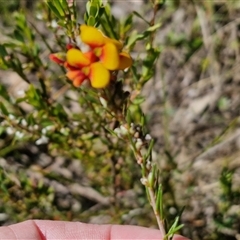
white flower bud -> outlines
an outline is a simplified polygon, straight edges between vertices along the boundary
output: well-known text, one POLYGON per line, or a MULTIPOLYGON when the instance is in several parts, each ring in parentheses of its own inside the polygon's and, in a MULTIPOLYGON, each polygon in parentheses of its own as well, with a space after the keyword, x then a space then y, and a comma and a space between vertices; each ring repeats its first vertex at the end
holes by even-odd
POLYGON ((146 163, 146 167, 149 171, 152 167, 152 165, 150 161, 148 159, 146 163))
POLYGON ((122 136, 124 136, 128 135, 128 130, 125 126, 121 125, 120 128, 120 132, 122 136))
POLYGON ((38 130, 39 129, 39 125, 36 125, 36 123, 33 127, 34 130, 38 130))
POLYGON ((14 129, 12 127, 8 127, 7 126, 6 131, 8 135, 12 135, 14 133, 14 129))
POLYGON ((63 135, 68 136, 69 132, 69 129, 67 128, 61 128, 60 131, 63 135))
POLYGON ((152 138, 150 134, 146 134, 145 139, 145 140, 150 141, 152 138))
POLYGON ((46 133, 54 129, 54 126, 52 125, 48 125, 50 126, 47 126, 41 130, 42 134, 44 135, 48 134, 46 133))
POLYGON ((15 133, 15 137, 18 139, 22 139, 24 137, 24 133, 20 132, 21 131, 16 131, 15 133))
POLYGON ((107 108, 107 102, 105 98, 99 97, 99 99, 101 103, 104 108, 107 108))
POLYGON ((141 182, 145 187, 148 183, 148 182, 147 178, 143 177, 145 178, 141 178, 140 180, 141 182))
POLYGON ((53 28, 57 28, 59 26, 56 20, 55 19, 51 21, 51 27, 53 28))
POLYGON ((132 135, 135 133, 134 124, 135 123, 131 123, 130 126, 129 133, 132 135))
POLYGON ((16 119, 14 115, 13 114, 9 114, 8 116, 10 120, 15 120, 16 119))
POLYGON ((139 138, 137 138, 135 145, 136 149, 139 150, 140 150, 143 145, 143 143, 141 139, 139 138))
POLYGON ((115 128, 114 131, 118 137, 121 137, 120 130, 119 128, 115 128))
POLYGON ((38 145, 45 144, 49 142, 49 138, 45 137, 47 136, 43 136, 40 138, 35 142, 37 146, 38 145))
POLYGON ((27 121, 24 119, 21 120, 21 125, 25 127, 27 126, 27 121))
POLYGON ((25 91, 23 90, 18 90, 17 93, 18 96, 23 97, 25 95, 25 91))

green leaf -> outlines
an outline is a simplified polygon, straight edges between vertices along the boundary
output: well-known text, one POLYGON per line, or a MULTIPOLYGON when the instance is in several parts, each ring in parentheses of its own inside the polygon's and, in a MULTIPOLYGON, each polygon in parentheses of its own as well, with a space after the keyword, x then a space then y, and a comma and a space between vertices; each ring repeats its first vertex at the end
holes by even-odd
POLYGON ((0 167, 0 188, 4 193, 4 194, 8 195, 8 187, 7 189, 6 184, 5 181, 6 183, 5 179, 7 179, 7 178, 2 167, 0 167))
POLYGON ((85 12, 84 17, 84 23, 87 25, 88 20, 89 16, 87 13, 88 12, 85 12))
POLYGON ((61 2, 61 0, 53 0, 54 2, 55 8, 56 8, 58 12, 61 17, 61 20, 63 16, 64 17, 65 16, 65 12, 61 2))
POLYGON ((156 164, 153 164, 152 168, 150 174, 151 172, 149 179, 148 178, 149 184, 149 186, 153 189, 154 189, 154 185, 156 178, 156 174, 157 168, 156 164))
POLYGON ((133 104, 138 105, 139 105, 145 101, 145 97, 139 95, 133 100, 133 104))
POLYGON ((26 94, 27 102, 33 106, 39 109, 45 108, 46 106, 45 102, 43 101, 42 96, 40 90, 35 88, 34 86, 30 84, 30 86, 28 90, 27 89, 26 94))
MULTIPOLYGON (((68 9, 69 8, 67 0, 60 0, 59 2, 61 6, 62 9, 68 9)), ((55 0, 55 1, 56 1, 57 0, 55 0)))
POLYGON ((126 119, 129 126, 131 125, 132 121, 131 111, 128 109, 127 108, 127 112, 126 119))
POLYGON ((55 5, 55 1, 54 4, 51 0, 47 0, 47 4, 49 8, 56 16, 57 17, 60 19, 62 19, 62 15, 59 11, 59 10, 55 5))
POLYGON ((2 114, 8 116, 9 113, 8 112, 6 108, 2 102, 0 102, 0 109, 2 114))
POLYGON ((106 130, 112 135, 116 137, 117 137, 116 131, 115 133, 112 129, 105 127, 104 129, 106 130))
POLYGON ((122 26, 121 27, 121 35, 125 35, 127 31, 129 31, 131 29, 132 25, 133 16, 131 13, 124 22, 122 26))
POLYGON ((126 27, 130 25, 132 25, 133 20, 133 16, 131 13, 124 22, 124 27, 126 27))
POLYGON ((58 103, 56 104, 58 105, 54 106, 54 108, 52 110, 52 114, 55 116, 57 116, 59 120, 63 122, 67 121, 67 115, 62 105, 58 103))
POLYGON ((99 13, 99 9, 98 6, 94 5, 91 5, 90 7, 89 14, 90 16, 97 17, 98 13, 99 13))
POLYGON ((149 157, 151 155, 154 144, 154 140, 152 139, 151 139, 147 152, 144 156, 144 161, 146 161, 149 157))
POLYGON ((174 223, 173 223, 168 232, 166 235, 166 236, 173 237, 174 234, 178 231, 184 226, 183 224, 179 225, 178 224, 179 220, 179 216, 178 215, 175 219, 174 223))
POLYGON ((92 16, 90 16, 87 21, 87 25, 91 26, 95 26, 96 21, 94 17, 92 16))
POLYGON ((6 155, 19 147, 16 143, 15 145, 9 145, 1 149, 0 150, 0 157, 4 157, 6 155))
POLYGON ((2 44, 0 44, 0 57, 4 58, 4 57, 8 56, 7 50, 6 49, 4 45, 2 44))
POLYGON ((89 14, 91 5, 91 1, 89 1, 91 0, 87 1, 86 6, 86 13, 89 14))
POLYGON ((141 76, 140 75, 137 71, 137 66, 133 65, 131 68, 131 71, 133 76, 133 80, 137 83, 138 83, 141 76))
POLYGON ((132 13, 141 19, 149 25, 150 25, 150 22, 149 22, 142 16, 137 12, 136 11, 132 11, 134 12, 132 13))
POLYGON ((0 125, 0 137, 5 131, 5 127, 4 127, 0 125))
POLYGON ((24 43, 25 41, 23 36, 21 32, 19 31, 21 30, 15 29, 13 33, 13 36, 11 36, 20 42, 24 43))
POLYGON ((34 126, 36 123, 34 116, 34 115, 32 112, 28 117, 27 115, 26 121, 29 127, 30 126, 34 126))
POLYGON ((129 48, 133 47, 137 41, 145 38, 147 36, 144 34, 138 34, 137 31, 133 31, 131 36, 129 37, 127 41, 127 46, 125 47, 129 48))
POLYGON ((140 119, 140 123, 142 127, 146 126, 146 118, 144 114, 142 112, 140 119))
POLYGON ((161 27, 162 24, 160 23, 158 23, 150 27, 145 31, 150 32, 156 31, 159 27, 161 27))
POLYGON ((10 97, 6 88, 7 87, 5 87, 2 85, 0 85, 0 96, 6 100, 10 102, 10 97))
POLYGON ((41 119, 41 121, 40 122, 43 127, 54 126, 54 123, 49 119, 44 118, 46 119, 41 119))

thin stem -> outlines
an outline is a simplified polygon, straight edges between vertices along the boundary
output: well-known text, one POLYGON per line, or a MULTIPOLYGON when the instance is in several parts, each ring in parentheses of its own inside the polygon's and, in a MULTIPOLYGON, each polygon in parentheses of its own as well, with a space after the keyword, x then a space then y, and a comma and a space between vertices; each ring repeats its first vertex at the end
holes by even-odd
POLYGON ((154 211, 155 217, 156 217, 159 228, 162 234, 164 239, 165 239, 166 232, 165 231, 164 224, 162 220, 161 218, 160 220, 160 216, 157 210, 156 206, 155 195, 153 189, 150 187, 146 186, 147 189, 149 193, 151 203, 150 201, 150 203, 154 211))

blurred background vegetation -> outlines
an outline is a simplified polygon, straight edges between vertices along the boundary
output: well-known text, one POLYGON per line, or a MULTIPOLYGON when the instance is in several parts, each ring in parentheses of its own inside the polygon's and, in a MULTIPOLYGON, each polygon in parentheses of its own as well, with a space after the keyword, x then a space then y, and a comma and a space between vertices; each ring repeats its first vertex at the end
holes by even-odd
MULTIPOLYGON (((16 51, 12 52, 13 66, 19 70, 17 74, 9 70, 5 63, 1 60, 0 84, 0 224, 4 225, 33 218, 103 223, 132 224, 156 228, 156 222, 140 181, 141 173, 128 146, 124 142, 111 137, 101 128, 108 123, 108 119, 94 103, 94 93, 87 95, 66 85, 62 70, 48 61, 48 54, 65 48, 66 37, 56 25, 55 19, 50 14, 42 1, 32 1, 8 0, 1 3, 0 41, 16 51), (52 96, 51 109, 48 100, 33 87, 29 87, 28 82, 39 88, 44 86, 41 79, 52 79, 47 82, 45 93, 52 96), (25 91, 27 98, 21 97, 25 91)), ((154 156, 162 172, 161 177, 163 184, 165 213, 170 221, 185 206, 180 222, 185 224, 181 234, 193 239, 240 239, 240 124, 239 120, 240 98, 240 47, 240 1, 199 1, 166 0, 165 4, 157 14, 155 22, 162 24, 154 36, 154 43, 160 51, 153 77, 141 90, 145 100, 141 106, 148 120, 147 124, 151 135, 155 139, 154 156)), ((121 26, 128 26, 126 20, 130 21, 128 34, 132 37, 139 36, 146 27, 146 23, 136 12, 149 21, 152 17, 152 9, 149 1, 111 1, 112 12, 121 26)), ((144 59, 145 41, 139 41, 131 52, 133 59, 144 59)), ((86 1, 77 1, 78 21, 82 24, 86 1)), ((1 47, 0 52, 3 57, 6 51, 1 47)), ((139 118, 136 111, 135 122, 139 118)))

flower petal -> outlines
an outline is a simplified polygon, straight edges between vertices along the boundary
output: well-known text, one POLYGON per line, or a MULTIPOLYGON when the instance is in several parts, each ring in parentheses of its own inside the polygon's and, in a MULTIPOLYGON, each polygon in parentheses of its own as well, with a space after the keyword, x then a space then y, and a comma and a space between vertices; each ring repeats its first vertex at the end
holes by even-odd
POLYGON ((123 47, 123 44, 119 41, 115 39, 107 38, 109 37, 104 36, 104 39, 105 43, 112 43, 117 47, 118 51, 121 51, 123 47))
POLYGON ((110 74, 109 70, 108 70, 104 67, 102 63, 98 62, 97 62, 90 65, 90 72, 89 77, 92 87, 97 88, 103 88, 107 86, 109 84, 110 80, 110 74))
POLYGON ((131 56, 127 53, 125 52, 121 52, 119 55, 120 59, 119 64, 117 68, 117 69, 122 70, 127 68, 131 66, 132 64, 132 60, 131 56))
POLYGON ((103 33, 96 28, 91 26, 83 25, 81 25, 80 28, 80 37, 82 41, 83 42, 93 48, 98 47, 104 45, 105 42, 103 33))
POLYGON ((62 53, 53 53, 55 54, 50 54, 49 56, 50 60, 54 61, 56 63, 61 65, 64 64, 64 63, 66 59, 66 54, 62 53))
POLYGON ((66 61, 63 66, 68 70, 73 71, 75 70, 79 70, 79 68, 71 66, 71 65, 66 61))
POLYGON ((118 51, 116 47, 113 43, 106 43, 102 48, 102 52, 100 58, 101 61, 104 66, 105 67, 110 70, 116 70, 119 65, 119 55, 118 51))
POLYGON ((90 63, 90 59, 83 54, 80 50, 72 48, 73 49, 68 50, 67 53, 66 57, 67 59, 67 63, 71 66, 76 67, 80 67, 80 68, 84 66, 88 66, 90 63))
POLYGON ((114 39, 112 39, 104 35, 101 31, 94 27, 85 25, 81 25, 80 28, 80 37, 82 41, 86 44, 87 44, 93 48, 102 46, 107 43, 112 43, 116 46, 119 51, 123 48, 123 44, 119 41, 114 39))
POLYGON ((83 80, 79 78, 77 78, 73 81, 73 85, 76 87, 77 87, 81 86, 83 82, 85 79, 83 80))
POLYGON ((68 71, 66 75, 72 82, 73 80, 73 85, 77 87, 81 85, 82 83, 86 78, 86 76, 79 70, 76 70, 72 71, 68 71))
POLYGON ((96 62, 98 59, 94 53, 93 51, 87 51, 89 52, 85 52, 84 55, 85 56, 89 59, 91 63, 96 62))

